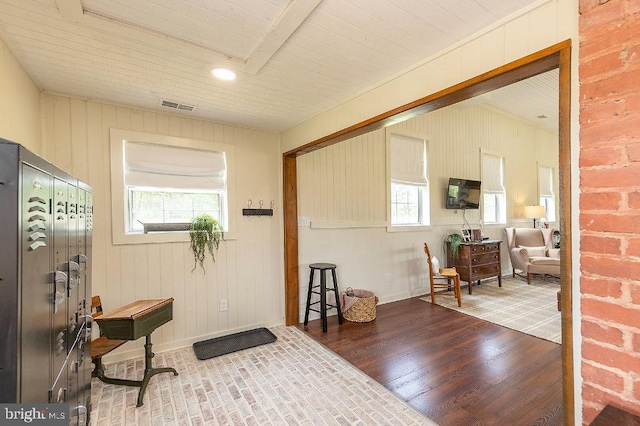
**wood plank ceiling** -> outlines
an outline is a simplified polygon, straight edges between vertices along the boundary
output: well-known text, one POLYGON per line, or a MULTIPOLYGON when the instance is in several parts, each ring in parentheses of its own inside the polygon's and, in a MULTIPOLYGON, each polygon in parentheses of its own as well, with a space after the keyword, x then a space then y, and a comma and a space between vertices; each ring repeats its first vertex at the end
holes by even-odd
POLYGON ((200 118, 271 131, 284 131, 346 101, 492 24, 539 2, 532 0, 151 0, 0 0, 0 35, 41 90, 137 107, 174 112, 200 118), (210 74, 213 66, 225 66, 238 72, 238 79, 230 83, 216 80, 210 74), (197 107, 191 112, 162 109, 162 99, 197 107))

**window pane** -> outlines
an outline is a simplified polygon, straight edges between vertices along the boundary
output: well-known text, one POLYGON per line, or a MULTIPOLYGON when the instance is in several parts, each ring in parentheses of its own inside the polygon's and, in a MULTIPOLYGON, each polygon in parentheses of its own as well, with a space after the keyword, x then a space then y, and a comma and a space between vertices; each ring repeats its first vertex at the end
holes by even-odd
POLYGON ((555 201, 554 197, 540 197, 540 204, 544 206, 546 213, 546 217, 541 220, 548 222, 556 222, 555 205, 555 201))
POLYGON ((132 208, 136 210, 162 210, 163 198, 162 193, 158 192, 148 192, 134 191, 132 194, 132 208))
POLYGON ((418 205, 416 204, 409 204, 407 207, 407 217, 408 223, 416 223, 414 224, 420 223, 419 217, 418 212, 419 214, 418 205))
POLYGON ((130 231, 143 231, 143 223, 181 223, 190 222, 193 217, 199 214, 205 213, 209 214, 222 223, 221 212, 221 195, 217 193, 211 193, 167 192, 129 188, 131 205, 130 218, 130 231))
POLYGON ((497 223, 506 224, 506 197, 504 193, 500 194, 496 194, 496 219, 497 223))
POLYGON ((193 195, 189 193, 170 192, 168 193, 164 193, 165 201, 165 209, 170 210, 188 209, 190 212, 193 208, 192 199, 193 195))
POLYGON ((416 225, 421 224, 420 216, 421 210, 420 202, 422 186, 418 185, 412 185, 392 183, 391 206, 391 212, 392 216, 391 221, 392 225, 416 225))
POLYGON ((485 194, 483 198, 484 220, 485 223, 497 223, 497 212, 496 199, 495 194, 485 194))
POLYGON ((213 211, 218 210, 219 206, 218 205, 218 194, 194 194, 193 199, 194 211, 213 211))
POLYGON ((396 203, 403 203, 403 204, 408 202, 407 190, 403 187, 398 187, 396 190, 396 203))
POLYGON ((419 200, 419 188, 417 187, 412 187, 410 191, 407 192, 407 203, 413 206, 417 207, 419 200))
POLYGON ((405 204, 399 204, 398 207, 398 216, 397 218, 399 223, 407 223, 409 219, 408 216, 409 212, 408 214, 409 207, 405 204))

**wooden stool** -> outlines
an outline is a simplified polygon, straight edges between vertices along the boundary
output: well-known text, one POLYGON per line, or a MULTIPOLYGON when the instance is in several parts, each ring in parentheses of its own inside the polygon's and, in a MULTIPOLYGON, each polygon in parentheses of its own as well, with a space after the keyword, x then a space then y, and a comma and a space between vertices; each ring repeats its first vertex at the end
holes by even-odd
POLYGON ((309 265, 310 269, 310 275, 308 292, 304 323, 305 327, 308 323, 309 311, 312 310, 321 314, 323 330, 323 332, 327 332, 327 309, 335 308, 337 309, 339 324, 343 324, 343 317, 340 304, 340 299, 338 291, 338 284, 336 276, 336 265, 328 263, 315 263, 309 265), (326 298, 326 292, 333 289, 335 295, 336 305, 328 304, 326 298), (333 282, 333 288, 326 289, 326 274, 327 270, 331 270, 333 282), (320 271, 320 285, 313 286, 314 274, 316 270, 320 271), (311 293, 319 294, 320 300, 311 304, 311 293), (310 307, 316 304, 320 304, 319 310, 310 307), (313 288, 319 288, 319 291, 314 291, 313 288))

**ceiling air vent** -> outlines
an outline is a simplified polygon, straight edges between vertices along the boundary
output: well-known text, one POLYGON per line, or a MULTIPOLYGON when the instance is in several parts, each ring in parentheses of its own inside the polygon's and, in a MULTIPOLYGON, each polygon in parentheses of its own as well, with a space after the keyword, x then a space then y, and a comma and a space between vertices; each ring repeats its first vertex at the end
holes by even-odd
POLYGON ((194 110, 195 110, 196 106, 184 104, 172 101, 164 100, 161 101, 161 106, 174 109, 177 109, 190 112, 194 110))

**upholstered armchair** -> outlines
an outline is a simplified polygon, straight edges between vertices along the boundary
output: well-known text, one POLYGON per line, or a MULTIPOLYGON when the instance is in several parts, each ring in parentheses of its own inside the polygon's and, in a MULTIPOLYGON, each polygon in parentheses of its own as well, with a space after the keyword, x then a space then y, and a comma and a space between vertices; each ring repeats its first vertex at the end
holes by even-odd
POLYGON ((560 250, 553 247, 553 229, 547 228, 511 228, 505 228, 506 239, 514 276, 516 275, 516 269, 526 275, 528 284, 530 284, 531 274, 547 274, 560 276, 560 250))

